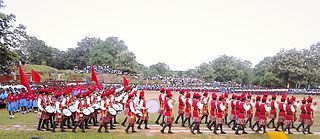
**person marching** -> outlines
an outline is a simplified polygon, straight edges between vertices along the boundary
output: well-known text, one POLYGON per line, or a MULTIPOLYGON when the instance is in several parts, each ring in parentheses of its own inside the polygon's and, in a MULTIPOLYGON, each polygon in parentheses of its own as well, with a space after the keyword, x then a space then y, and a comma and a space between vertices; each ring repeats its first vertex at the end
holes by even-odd
POLYGON ((102 99, 100 105, 100 121, 101 121, 98 131, 100 133, 102 133, 101 130, 103 126, 105 129, 105 133, 109 133, 108 128, 108 124, 110 119, 109 118, 108 108, 109 106, 107 102, 106 92, 105 94, 105 92, 101 94, 102 99))
POLYGON ((270 124, 272 124, 272 128, 276 128, 275 125, 275 121, 277 113, 276 108, 278 108, 278 103, 276 101, 276 96, 277 98, 276 94, 273 94, 271 99, 272 99, 270 103, 271 110, 270 113, 269 117, 271 118, 271 119, 267 125, 268 129, 270 126, 270 124))
POLYGON ((136 94, 132 93, 128 95, 128 100, 129 108, 127 113, 128 125, 126 129, 125 130, 126 133, 129 133, 129 129, 131 126, 133 134, 135 132, 136 132, 134 129, 135 120, 136 116, 136 110, 134 104, 133 99, 135 95, 136 94))
POLYGON ((216 125, 213 132, 214 134, 218 134, 217 131, 218 126, 219 126, 221 133, 222 134, 226 134, 223 130, 223 128, 222 127, 225 122, 224 121, 224 113, 226 108, 226 104, 224 100, 224 95, 222 95, 220 96, 219 97, 217 104, 216 102, 217 106, 217 110, 216 125))
POLYGON ((308 103, 306 105, 306 115, 304 125, 307 126, 303 129, 302 133, 303 131, 303 134, 306 134, 305 132, 306 132, 307 129, 307 134, 311 134, 313 134, 310 130, 311 126, 313 125, 314 119, 314 112, 316 109, 316 103, 312 104, 313 98, 309 96, 307 100, 308 103))
POLYGON ((299 121, 300 123, 298 127, 295 129, 299 132, 301 131, 299 130, 302 125, 302 129, 304 129, 305 128, 304 123, 304 122, 306 118, 306 101, 305 97, 304 97, 301 102, 302 102, 302 105, 300 107, 300 113, 301 111, 299 121))
POLYGON ((72 131, 73 132, 75 133, 77 128, 77 127, 81 127, 83 134, 85 131, 85 121, 86 119, 84 115, 83 110, 86 109, 87 106, 82 96, 82 93, 80 92, 76 95, 77 97, 77 101, 76 99, 75 106, 77 107, 76 118, 75 120, 77 123, 74 127, 72 131))
POLYGON ((59 99, 60 95, 61 97, 61 92, 57 92, 55 95, 55 107, 56 111, 55 116, 55 123, 54 121, 52 132, 55 132, 56 125, 60 124, 61 132, 65 132, 64 128, 63 124, 64 126, 63 122, 64 116, 62 112, 63 108, 63 106, 59 99))
POLYGON ((32 102, 32 108, 34 113, 37 113, 38 111, 37 112, 38 108, 38 98, 39 94, 35 93, 34 95, 33 93, 32 102))
POLYGON ((293 118, 293 114, 295 111, 295 109, 293 105, 293 100, 288 98, 287 101, 288 104, 287 104, 285 108, 286 112, 285 123, 287 131, 288 129, 288 134, 294 134, 290 131, 291 125, 292 127, 293 118))
POLYGON ((207 128, 212 131, 212 126, 215 127, 216 127, 216 123, 217 109, 217 100, 216 102, 217 96, 215 92, 213 92, 212 95, 210 103, 211 108, 210 111, 210 120, 208 124, 207 123, 207 128))
POLYGON ((284 94, 282 94, 281 101, 278 106, 279 111, 278 118, 277 126, 275 130, 276 131, 280 131, 279 128, 281 126, 282 131, 285 131, 284 126, 285 117, 286 113, 285 115, 286 105, 285 106, 286 95, 284 94))
POLYGON ((159 114, 157 119, 155 123, 158 124, 159 124, 159 121, 162 116, 162 124, 164 120, 164 114, 163 116, 164 112, 164 108, 165 94, 164 94, 166 90, 165 88, 161 88, 159 96, 158 100, 159 98, 160 108, 158 114, 159 114))
POLYGON ((50 131, 48 123, 49 123, 49 115, 45 110, 45 108, 48 104, 47 105, 48 101, 47 97, 44 93, 46 92, 42 91, 39 93, 41 93, 39 97, 38 98, 38 117, 39 121, 37 130, 40 131, 42 131, 42 126, 45 125, 46 125, 46 130, 49 131, 50 131))
POLYGON ((173 106, 174 104, 174 100, 172 98, 173 96, 170 89, 167 89, 166 100, 165 98, 164 105, 165 110, 164 115, 165 117, 163 126, 161 130, 160 131, 163 135, 164 133, 164 131, 167 126, 169 127, 168 132, 169 134, 173 134, 172 130, 171 132, 172 125, 174 118, 173 114, 172 113, 173 106))
POLYGON ((144 90, 142 90, 139 95, 139 99, 140 99, 139 103, 139 107, 142 112, 142 116, 141 116, 139 124, 137 128, 140 129, 141 129, 141 125, 144 121, 145 127, 145 129, 149 129, 147 126, 149 118, 146 106, 146 103, 144 95, 144 90))
POLYGON ((188 128, 191 124, 190 125, 191 113, 191 109, 192 101, 191 97, 190 99, 191 95, 188 90, 186 90, 186 94, 185 105, 184 116, 184 120, 182 124, 182 127, 185 127, 185 124, 188 120, 188 128))
POLYGON ((180 93, 179 97, 178 98, 179 105, 178 106, 178 115, 175 121, 175 124, 178 124, 178 121, 181 116, 181 120, 183 123, 184 119, 184 107, 186 102, 185 102, 186 100, 184 95, 185 91, 184 89, 181 89, 179 93, 180 93))
POLYGON ((255 103, 255 105, 254 105, 256 109, 255 111, 254 118, 255 122, 250 128, 253 130, 251 131, 255 131, 254 128, 256 125, 259 129, 259 124, 260 110, 259 108, 260 102, 261 97, 260 96, 256 96, 255 103))
POLYGON ((16 108, 15 103, 15 96, 14 96, 12 91, 9 90, 9 94, 6 99, 7 99, 7 104, 8 102, 7 109, 9 113, 9 118, 12 119, 14 118, 15 110, 15 106, 16 108))
POLYGON ((247 134, 249 133, 245 132, 245 126, 246 122, 245 117, 246 110, 247 112, 250 108, 250 104, 249 106, 248 102, 246 102, 246 95, 243 93, 241 96, 241 101, 238 106, 239 112, 237 115, 237 121, 236 121, 238 126, 236 130, 236 134, 235 132, 236 135, 240 135, 239 130, 243 130, 242 134, 247 134))
POLYGON ((190 132, 195 135, 194 131, 197 130, 197 134, 202 134, 202 132, 200 132, 201 113, 200 114, 202 107, 203 109, 203 105, 200 100, 201 99, 201 95, 197 93, 194 93, 193 97, 194 97, 193 101, 192 102, 193 112, 192 119, 193 117, 193 122, 190 127, 191 129, 191 131, 190 132))
POLYGON ((208 109, 209 111, 208 102, 209 102, 208 91, 205 91, 201 100, 202 104, 203 102, 203 107, 201 121, 205 118, 205 124, 208 124, 208 119, 209 113, 208 109))
POLYGON ((228 94, 227 90, 224 94, 224 101, 225 105, 224 116, 224 120, 225 124, 227 124, 227 120, 229 111, 228 107, 229 109, 229 105, 231 101, 230 102, 230 98, 228 98, 228 94))
POLYGON ((126 87, 124 90, 125 95, 124 96, 123 100, 122 101, 124 107, 124 111, 123 112, 125 116, 125 118, 123 122, 122 121, 122 126, 126 127, 125 123, 127 122, 129 116, 128 115, 129 110, 130 108, 129 101, 128 97, 129 99, 129 93, 131 90, 131 88, 130 87, 126 87))
POLYGON ((252 107, 254 104, 252 100, 251 99, 252 96, 250 92, 248 92, 247 96, 247 100, 246 101, 249 106, 250 104, 250 109, 247 111, 246 116, 247 120, 246 121, 246 125, 249 121, 249 127, 253 126, 252 125, 252 115, 253 117, 252 112, 252 107))
POLYGON ((231 128, 230 126, 231 122, 233 125, 232 130, 235 130, 236 124, 236 109, 237 111, 236 106, 237 101, 239 101, 237 96, 236 94, 232 94, 231 101, 231 111, 230 118, 229 116, 230 122, 226 125, 230 128, 231 128))
POLYGON ((262 97, 262 103, 259 104, 259 107, 256 108, 259 109, 260 116, 259 117, 259 125, 257 131, 256 129, 256 133, 259 133, 260 130, 263 129, 263 133, 266 133, 266 127, 267 115, 271 108, 267 105, 266 100, 267 102, 267 95, 264 95, 263 99, 262 97))

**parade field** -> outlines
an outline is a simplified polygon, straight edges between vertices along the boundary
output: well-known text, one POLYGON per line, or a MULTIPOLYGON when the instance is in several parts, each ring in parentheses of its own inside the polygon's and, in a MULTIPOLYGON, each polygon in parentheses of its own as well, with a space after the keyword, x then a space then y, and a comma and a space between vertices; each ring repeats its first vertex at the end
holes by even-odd
MULTIPOLYGON (((250 134, 238 136, 234 134, 232 130, 226 126, 224 126, 224 130, 228 133, 225 135, 214 135, 211 131, 206 128, 204 124, 201 125, 201 130, 204 134, 199 135, 195 135, 191 134, 189 128, 185 127, 181 127, 181 124, 174 124, 172 131, 176 134, 161 134, 160 131, 161 127, 159 125, 153 124, 157 117, 157 114, 150 114, 149 127, 150 129, 146 130, 144 129, 142 130, 136 129, 136 133, 125 134, 124 127, 118 124, 114 130, 111 130, 109 134, 102 133, 98 133, 97 130, 98 127, 91 126, 91 129, 86 130, 86 133, 79 132, 75 133, 71 132, 71 129, 67 129, 67 132, 61 133, 59 129, 54 133, 47 131, 36 131, 38 119, 36 118, 36 114, 30 113, 23 115, 19 113, 15 114, 15 119, 9 119, 8 115, 6 110, 0 110, 0 139, 7 138, 11 139, 15 138, 19 139, 24 138, 38 137, 46 139, 71 138, 75 138, 79 139, 84 138, 88 139, 109 138, 137 138, 141 139, 148 138, 176 138, 180 139, 189 138, 202 138, 229 139, 233 138, 246 139, 252 138, 257 139, 267 139, 270 137, 266 134, 257 134, 252 131, 249 127, 245 130, 250 134)), ((316 112, 314 125, 311 129, 314 134, 312 135, 305 135, 292 129, 293 135, 287 135, 291 139, 298 139, 302 138, 311 139, 315 139, 320 137, 320 124, 319 126, 320 117, 319 112, 316 112)), ((154 91, 150 91, 145 93, 147 99, 156 99, 159 93, 154 91)), ((117 120, 120 124, 124 118, 123 114, 117 115, 117 120)), ((299 100, 305 96, 299 94, 296 99, 299 100)), ((177 114, 177 103, 174 107, 174 113, 177 114)), ((314 97, 314 102, 319 102, 319 97, 314 97)), ((177 101, 178 93, 173 93, 177 101)), ((275 129, 267 129, 267 131, 272 131, 275 129)), ((298 122, 294 123, 297 127, 298 122)))

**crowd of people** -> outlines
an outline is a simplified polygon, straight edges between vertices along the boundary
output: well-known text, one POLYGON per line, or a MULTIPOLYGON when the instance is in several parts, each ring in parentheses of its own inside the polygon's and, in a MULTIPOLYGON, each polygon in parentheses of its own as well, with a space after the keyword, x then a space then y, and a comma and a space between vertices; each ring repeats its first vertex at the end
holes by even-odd
MULTIPOLYGON (((206 124, 207 128, 217 135, 220 129, 220 134, 226 134, 223 129, 228 128, 233 129, 236 135, 247 134, 246 129, 255 131, 257 133, 266 133, 266 128, 271 128, 277 131, 284 131, 292 135, 292 129, 303 132, 303 134, 312 134, 311 129, 314 119, 314 113, 316 110, 316 104, 311 96, 304 97, 302 100, 297 100, 295 96, 288 97, 286 92, 281 92, 280 102, 275 92, 263 92, 252 97, 253 92, 220 92, 220 90, 191 90, 187 88, 182 88, 174 90, 180 94, 176 101, 171 88, 158 87, 159 94, 158 101, 160 106, 157 119, 154 123, 162 125, 161 133, 165 133, 165 129, 168 128, 168 133, 173 135, 172 128, 173 123, 178 124, 181 119, 181 126, 190 128, 191 134, 202 134, 199 124, 206 124), (173 113, 174 107, 178 107, 178 113, 173 113), (298 123, 297 127, 293 126, 298 123)), ((14 114, 19 111, 23 114, 30 112, 36 113, 39 120, 37 130, 41 131, 44 130, 55 132, 58 126, 64 133, 67 129, 71 129, 74 133, 79 126, 82 133, 91 126, 99 126, 97 133, 101 133, 103 128, 105 133, 109 133, 110 129, 114 129, 117 123, 117 116, 122 112, 126 117, 121 125, 126 127, 124 132, 136 132, 135 127, 136 123, 138 129, 142 129, 142 123, 145 129, 149 129, 148 125, 149 121, 149 112, 146 104, 146 100, 144 90, 139 91, 137 87, 109 86, 88 86, 84 85, 68 86, 61 85, 42 88, 38 88, 29 93, 26 89, 9 88, 0 90, 0 97, 1 107, 7 107, 10 119, 14 119, 14 114)))

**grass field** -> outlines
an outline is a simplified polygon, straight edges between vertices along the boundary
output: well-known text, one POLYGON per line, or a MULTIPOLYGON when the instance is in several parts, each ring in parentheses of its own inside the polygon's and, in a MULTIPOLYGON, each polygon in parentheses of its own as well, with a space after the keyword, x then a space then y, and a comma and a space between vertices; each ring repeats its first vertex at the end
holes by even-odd
MULTIPOLYGON (((188 132, 180 132, 173 135, 164 135, 159 132, 160 128, 159 126, 155 126, 154 123, 157 117, 157 114, 150 114, 150 119, 149 121, 151 130, 141 130, 135 129, 139 132, 131 134, 126 134, 124 131, 124 127, 118 125, 116 130, 111 130, 111 134, 100 134, 96 132, 96 126, 94 129, 86 130, 86 133, 77 132, 76 134, 68 130, 64 133, 58 132, 54 133, 48 132, 41 132, 35 131, 38 120, 36 118, 36 114, 29 113, 25 115, 18 113, 16 114, 15 119, 9 119, 6 110, 0 110, 0 139, 5 138, 15 138, 19 139, 22 138, 41 137, 46 139, 55 138, 62 138, 60 139, 69 138, 75 138, 79 139, 84 138, 92 138, 96 139, 101 138, 142 138, 140 139, 149 138, 177 138, 181 139, 186 138, 204 138, 227 139, 236 138, 243 139, 247 139, 251 138, 258 139, 268 139, 269 137, 264 134, 251 134, 238 136, 231 132, 226 135, 215 135, 210 132, 205 132, 209 130, 202 125, 201 130, 206 133, 202 135, 193 135, 188 132)), ((303 138, 312 139, 316 139, 320 138, 320 134, 314 135, 302 135, 300 132, 299 134, 289 135, 288 137, 291 139, 298 139, 303 138)), ((312 132, 320 132, 320 124, 319 126, 320 117, 319 112, 315 112, 315 122, 312 128, 312 132)), ((158 92, 146 92, 145 94, 147 99, 156 99, 158 96, 158 92)), ((176 130, 188 130, 188 128, 184 128, 179 125, 174 125, 173 132, 176 130)), ((120 114, 117 119, 118 122, 122 122, 124 118, 123 114, 120 114)), ((177 105, 175 105, 174 113, 177 113, 177 105)), ((319 102, 319 98, 315 96, 315 101, 319 102)), ((174 93, 174 97, 178 97, 178 93, 174 93)), ((299 101, 303 96, 297 96, 299 101)), ((226 126, 224 130, 229 130, 226 126)), ((57 131, 61 131, 58 128, 57 131)), ((249 129, 246 130, 249 131, 249 129)))

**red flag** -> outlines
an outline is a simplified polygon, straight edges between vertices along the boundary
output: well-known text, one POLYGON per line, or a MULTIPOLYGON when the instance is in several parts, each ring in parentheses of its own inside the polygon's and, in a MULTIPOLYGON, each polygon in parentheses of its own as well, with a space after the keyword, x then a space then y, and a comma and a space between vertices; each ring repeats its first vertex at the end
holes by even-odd
POLYGON ((35 83, 40 83, 41 79, 40 75, 35 71, 32 69, 31 68, 32 81, 37 82, 35 83))
POLYGON ((125 75, 123 77, 123 84, 126 88, 129 84, 129 80, 127 79, 125 75))
POLYGON ((30 94, 31 92, 32 94, 32 91, 30 85, 26 76, 21 66, 22 65, 19 65, 20 79, 20 84, 25 86, 30 94))
POLYGON ((95 73, 94 67, 92 64, 91 68, 92 78, 91 76, 91 81, 95 81, 97 86, 98 84, 99 86, 99 82, 97 77, 95 73))

